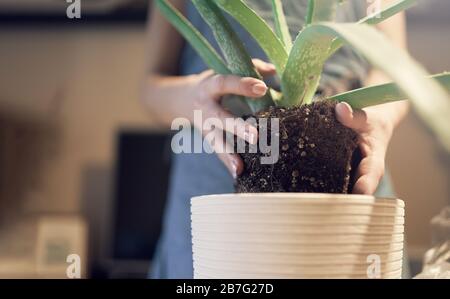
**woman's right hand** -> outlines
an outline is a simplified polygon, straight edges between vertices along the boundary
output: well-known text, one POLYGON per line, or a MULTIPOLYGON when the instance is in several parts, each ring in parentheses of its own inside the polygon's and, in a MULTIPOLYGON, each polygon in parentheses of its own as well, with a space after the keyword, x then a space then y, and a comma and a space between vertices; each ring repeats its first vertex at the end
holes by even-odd
MULTIPOLYGON (((216 141, 223 140, 223 131, 228 129, 230 133, 234 134, 252 144, 256 144, 258 139, 258 133, 257 129, 246 122, 242 119, 238 119, 227 111, 220 105, 220 101, 223 96, 230 95, 236 95, 254 98, 259 98, 265 95, 268 89, 265 83, 261 80, 249 77, 242 77, 231 75, 216 75, 211 71, 207 71, 193 76, 189 90, 192 111, 189 111, 191 116, 190 120, 193 122, 194 110, 201 110, 203 119, 214 118, 220 120, 220 123, 225 124, 225 119, 233 117, 235 126, 232 128, 222 127, 216 129, 214 133, 208 132, 201 128, 197 128, 206 136, 214 135, 214 143, 210 144, 220 159, 228 169, 233 177, 235 178, 242 172, 243 164, 238 154, 234 153, 223 153, 224 144, 216 141)), ((275 66, 254 58, 253 62, 257 70, 264 76, 275 75, 275 66)))

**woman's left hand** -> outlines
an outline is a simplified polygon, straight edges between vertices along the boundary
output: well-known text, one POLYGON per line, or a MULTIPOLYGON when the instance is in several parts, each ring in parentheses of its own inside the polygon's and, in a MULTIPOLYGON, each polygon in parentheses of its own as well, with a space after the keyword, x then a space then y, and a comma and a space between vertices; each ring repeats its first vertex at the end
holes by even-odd
POLYGON ((356 181, 353 189, 353 193, 360 194, 373 194, 376 190, 380 181, 384 174, 385 170, 385 158, 389 142, 392 136, 395 125, 395 123, 390 116, 392 113, 382 113, 391 110, 396 107, 388 107, 392 104, 387 104, 366 108, 362 110, 354 110, 346 103, 339 103, 336 107, 336 114, 339 121, 345 126, 354 130, 358 135, 358 144, 362 154, 362 159, 356 173, 356 181))

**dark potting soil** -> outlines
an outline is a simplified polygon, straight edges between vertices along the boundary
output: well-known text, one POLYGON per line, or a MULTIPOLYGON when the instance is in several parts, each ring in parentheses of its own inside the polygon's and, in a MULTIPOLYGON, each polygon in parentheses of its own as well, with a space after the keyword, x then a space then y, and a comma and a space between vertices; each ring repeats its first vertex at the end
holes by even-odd
POLYGON ((243 193, 260 192, 304 192, 327 193, 347 193, 352 190, 350 184, 352 171, 352 157, 357 147, 357 136, 354 131, 344 126, 336 119, 335 112, 336 103, 328 101, 319 101, 309 105, 285 109, 285 108, 272 107, 255 115, 260 133, 267 134, 270 144, 270 120, 267 127, 262 128, 260 119, 264 119, 279 118, 279 161, 274 164, 261 164, 261 156, 270 154, 264 154, 259 151, 255 153, 247 153, 241 154, 244 164, 244 171, 236 181, 237 192, 243 193))

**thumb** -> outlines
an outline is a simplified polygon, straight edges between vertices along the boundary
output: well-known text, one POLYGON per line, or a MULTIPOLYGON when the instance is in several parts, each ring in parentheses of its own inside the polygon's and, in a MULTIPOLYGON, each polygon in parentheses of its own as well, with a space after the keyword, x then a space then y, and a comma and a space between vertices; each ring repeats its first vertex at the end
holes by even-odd
POLYGON ((367 124, 367 116, 364 110, 353 110, 349 104, 345 102, 337 103, 335 110, 338 121, 345 126, 358 132, 362 131, 366 128, 367 124))

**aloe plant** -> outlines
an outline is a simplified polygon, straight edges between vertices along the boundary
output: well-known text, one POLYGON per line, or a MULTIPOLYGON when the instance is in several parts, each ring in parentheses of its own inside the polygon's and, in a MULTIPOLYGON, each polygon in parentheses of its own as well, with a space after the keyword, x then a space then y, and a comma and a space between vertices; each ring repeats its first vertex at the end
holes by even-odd
MULTIPOLYGON (((335 16, 338 5, 346 0, 310 0, 304 27, 293 42, 290 36, 281 0, 272 0, 275 28, 271 28, 263 19, 242 0, 193 0, 194 4, 213 31, 224 56, 225 61, 181 13, 174 8, 167 0, 156 0, 157 6, 166 17, 189 42, 211 69, 220 74, 235 74, 261 78, 251 63, 250 57, 238 37, 233 31, 223 14, 227 13, 244 27, 265 52, 270 61, 274 64, 281 79, 281 92, 272 91, 258 104, 250 107, 255 112, 271 105, 290 107, 308 104, 312 102, 317 91, 325 62, 341 47, 346 44, 366 58, 369 62, 392 78, 393 83, 358 89, 329 97, 328 100, 343 101, 348 102, 353 108, 357 109, 389 102, 409 99, 419 115, 433 131, 450 153, 450 127, 447 122, 450 112, 449 92, 450 88, 450 72, 431 76, 404 51, 395 47, 380 33, 372 26, 414 5, 417 0, 398 0, 378 13, 366 17, 355 23, 335 23, 335 16)), ((250 104, 256 101, 246 101, 250 104)))

